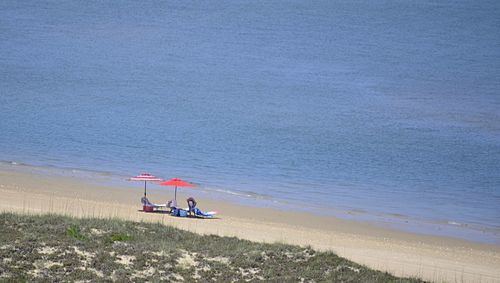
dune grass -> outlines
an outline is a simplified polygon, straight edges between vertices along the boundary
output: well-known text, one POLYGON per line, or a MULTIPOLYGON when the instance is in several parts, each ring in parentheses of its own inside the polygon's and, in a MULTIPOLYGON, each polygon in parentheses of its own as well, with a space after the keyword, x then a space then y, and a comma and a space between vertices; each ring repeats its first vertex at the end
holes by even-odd
POLYGON ((286 282, 422 282, 417 279, 395 277, 387 273, 372 270, 335 255, 330 252, 319 252, 307 247, 300 247, 277 243, 273 244, 257 243, 230 237, 223 237, 212 235, 200 235, 160 224, 124 221, 116 219, 81 219, 55 215, 32 216, 8 213, 1 213, 0 218, 0 281, 10 282, 38 281, 131 282, 158 282, 162 281, 179 282, 234 282, 257 281, 286 282))

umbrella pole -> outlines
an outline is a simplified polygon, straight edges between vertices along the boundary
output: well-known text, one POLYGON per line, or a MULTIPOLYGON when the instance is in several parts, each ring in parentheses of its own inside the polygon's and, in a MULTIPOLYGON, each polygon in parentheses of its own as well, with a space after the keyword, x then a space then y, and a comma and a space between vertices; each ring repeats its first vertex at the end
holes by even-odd
POLYGON ((146 197, 146 181, 144 181, 144 197, 146 197))
POLYGON ((176 201, 177 190, 177 186, 175 186, 175 191, 174 200, 176 201))

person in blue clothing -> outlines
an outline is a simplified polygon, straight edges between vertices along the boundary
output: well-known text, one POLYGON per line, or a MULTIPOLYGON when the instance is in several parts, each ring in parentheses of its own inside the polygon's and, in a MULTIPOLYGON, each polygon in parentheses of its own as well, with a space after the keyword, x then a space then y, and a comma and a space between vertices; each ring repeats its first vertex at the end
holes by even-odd
POLYGON ((208 212, 206 213, 202 211, 197 207, 197 203, 195 199, 193 197, 189 197, 187 200, 188 206, 188 212, 189 216, 201 218, 213 218, 216 212, 208 212))
POLYGON ((197 204, 196 200, 192 197, 187 198, 188 210, 189 215, 194 216, 196 215, 195 209, 197 204))

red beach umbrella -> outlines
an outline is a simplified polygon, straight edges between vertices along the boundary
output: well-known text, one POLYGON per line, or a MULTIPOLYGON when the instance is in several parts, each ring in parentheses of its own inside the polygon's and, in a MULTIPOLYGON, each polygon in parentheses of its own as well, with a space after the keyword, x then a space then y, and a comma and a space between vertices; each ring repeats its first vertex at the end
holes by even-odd
POLYGON ((144 197, 146 197, 146 183, 152 181, 162 181, 162 179, 148 173, 143 173, 139 175, 134 177, 132 177, 128 180, 131 181, 144 181, 144 197))
POLYGON ((168 180, 160 183, 160 185, 165 186, 175 186, 175 192, 174 199, 176 202, 177 187, 194 187, 194 185, 192 184, 177 178, 173 178, 173 179, 168 180))

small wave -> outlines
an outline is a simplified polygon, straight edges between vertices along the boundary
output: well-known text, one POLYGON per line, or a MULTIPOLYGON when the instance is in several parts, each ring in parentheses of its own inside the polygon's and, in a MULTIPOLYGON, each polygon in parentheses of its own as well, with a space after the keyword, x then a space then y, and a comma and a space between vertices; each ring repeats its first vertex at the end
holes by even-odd
POLYGON ((26 164, 20 162, 9 160, 0 160, 0 164, 7 165, 21 166, 25 166, 26 164))
POLYGON ((447 224, 455 226, 463 227, 467 227, 468 225, 468 224, 452 221, 448 221, 447 224))
POLYGON ((241 197, 256 199, 262 199, 271 200, 272 198, 271 196, 260 194, 254 192, 248 191, 236 191, 225 189, 204 187, 205 190, 224 194, 241 197))
POLYGON ((67 175, 69 174, 75 176, 80 176, 85 177, 89 175, 91 176, 108 177, 112 177, 117 175, 110 171, 89 170, 89 169, 71 167, 59 166, 48 164, 41 165, 26 163, 10 160, 0 160, 0 164, 6 166, 20 166, 24 167, 28 169, 37 170, 47 172, 51 174, 63 175, 67 175))
POLYGON ((388 215, 395 218, 408 218, 408 216, 402 214, 396 213, 389 213, 386 215, 388 215))
POLYGON ((222 193, 238 196, 250 197, 253 195, 242 193, 241 193, 229 190, 221 189, 213 189, 213 191, 217 192, 222 193))
POLYGON ((351 209, 347 210, 347 214, 351 215, 355 215, 366 214, 367 212, 366 210, 354 208, 355 209, 351 209))

